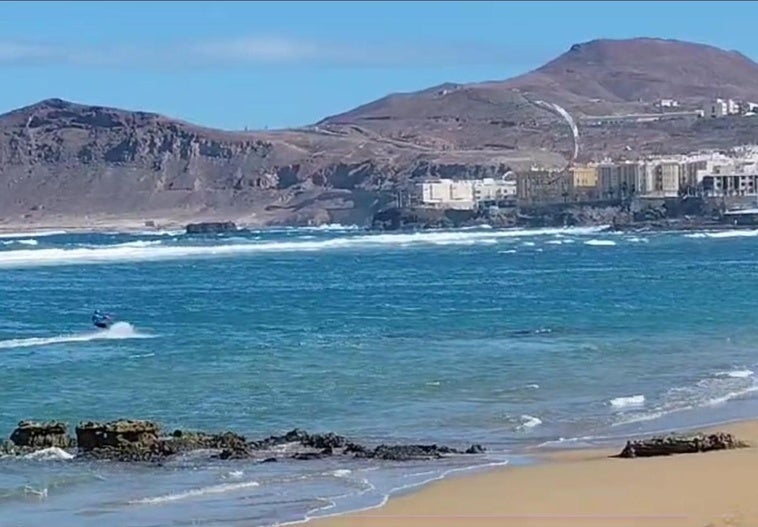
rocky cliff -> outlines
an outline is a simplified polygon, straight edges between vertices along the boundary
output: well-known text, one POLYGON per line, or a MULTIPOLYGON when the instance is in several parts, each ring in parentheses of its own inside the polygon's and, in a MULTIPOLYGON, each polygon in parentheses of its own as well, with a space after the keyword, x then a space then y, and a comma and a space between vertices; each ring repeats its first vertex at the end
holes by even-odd
POLYGON ((582 125, 583 116, 652 111, 656 97, 680 98, 684 107, 695 108, 711 96, 729 96, 758 101, 758 65, 744 56, 703 45, 653 39, 634 39, 625 41, 596 41, 574 46, 562 56, 529 74, 506 81, 459 85, 450 83, 413 93, 395 94, 304 128, 269 132, 240 132, 212 130, 155 114, 81 105, 54 98, 0 116, 0 223, 88 223, 106 218, 186 222, 191 221, 231 220, 241 224, 296 224, 334 222, 368 224, 374 213, 393 200, 396 192, 425 177, 493 177, 534 164, 563 167, 574 148, 572 132, 562 117, 536 103, 540 100, 561 104, 580 122, 580 158, 589 159, 607 155, 684 152, 699 148, 719 148, 756 141, 758 117, 711 119, 684 118, 643 123, 616 123, 600 126, 582 125))

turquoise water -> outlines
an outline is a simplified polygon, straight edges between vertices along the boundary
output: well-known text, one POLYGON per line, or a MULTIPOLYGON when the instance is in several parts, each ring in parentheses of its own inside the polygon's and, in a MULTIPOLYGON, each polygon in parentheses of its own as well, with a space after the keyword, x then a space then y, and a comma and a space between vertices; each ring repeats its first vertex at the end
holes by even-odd
POLYGON ((757 230, 714 233, 601 233, 597 229, 477 230, 407 234, 376 234, 336 227, 329 229, 296 229, 196 238, 169 232, 137 235, 41 233, 0 237, 0 433, 9 434, 19 419, 108 420, 126 416, 158 420, 167 429, 235 430, 254 438, 297 428, 341 433, 362 442, 434 442, 459 447, 478 442, 490 449, 487 454, 432 463, 385 463, 333 460, 260 464, 185 458, 157 467, 48 460, 0 460, 0 516, 2 525, 81 527, 109 524, 130 527, 174 525, 268 525, 376 505, 392 492, 471 467, 524 461, 527 448, 581 445, 630 435, 756 415, 754 370, 758 371, 758 313, 755 309, 757 230), (95 307, 113 312, 123 323, 106 332, 93 331, 88 318, 95 307))

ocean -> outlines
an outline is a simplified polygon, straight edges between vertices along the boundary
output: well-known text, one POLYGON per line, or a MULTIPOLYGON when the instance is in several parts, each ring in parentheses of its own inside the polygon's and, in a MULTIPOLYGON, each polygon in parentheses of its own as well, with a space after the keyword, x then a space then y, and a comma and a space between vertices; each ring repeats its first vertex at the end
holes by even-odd
POLYGON ((758 361, 756 231, 607 233, 595 228, 523 230, 476 229, 411 233, 374 233, 336 225, 323 228, 266 230, 196 238, 175 232, 77 234, 53 231, 0 236, 0 434, 7 437, 20 419, 61 419, 72 428, 81 420, 152 419, 165 429, 232 430, 253 439, 298 428, 314 432, 333 431, 365 444, 421 442, 463 447, 480 442, 488 453, 424 463, 331 459, 260 464, 253 461, 208 461, 207 455, 189 456, 158 465, 9 458, 0 459, 0 523, 3 527, 176 526, 268 526, 376 506, 391 495, 452 474, 494 466, 530 463, 532 453, 545 449, 593 445, 626 437, 756 416, 758 361), (120 322, 105 332, 89 324, 94 308, 114 313, 120 322))

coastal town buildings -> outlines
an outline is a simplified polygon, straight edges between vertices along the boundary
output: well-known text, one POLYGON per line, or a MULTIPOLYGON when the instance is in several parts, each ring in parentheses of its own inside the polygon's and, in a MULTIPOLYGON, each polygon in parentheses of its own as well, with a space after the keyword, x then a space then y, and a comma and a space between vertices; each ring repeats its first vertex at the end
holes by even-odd
POLYGON ((502 179, 487 178, 467 180, 443 179, 434 179, 425 181, 420 184, 420 202, 423 207, 465 210, 472 210, 478 207, 495 205, 515 199, 517 194, 517 183, 515 175, 510 171, 502 179))
POLYGON ((719 118, 732 115, 754 115, 758 108, 758 103, 747 101, 737 101, 730 99, 716 98, 705 104, 703 108, 703 114, 712 118, 719 118))
POLYGON ((686 155, 648 157, 643 159, 614 161, 607 159, 599 163, 572 166, 565 170, 558 171, 535 168, 517 173, 509 172, 502 178, 464 179, 432 179, 420 183, 419 203, 422 207, 446 209, 469 210, 501 206, 570 203, 586 203, 636 198, 657 200, 683 198, 687 196, 699 196, 711 198, 728 197, 755 197, 758 203, 758 147, 742 147, 727 153, 715 151, 698 152, 686 155))
POLYGON ((427 207, 460 210, 470 210, 474 208, 474 197, 472 180, 437 179, 426 181, 421 184, 421 204, 427 207))
POLYGON ((520 172, 517 177, 517 196, 519 202, 529 204, 567 202, 572 194, 573 182, 571 172, 542 170, 529 170, 531 171, 520 172))

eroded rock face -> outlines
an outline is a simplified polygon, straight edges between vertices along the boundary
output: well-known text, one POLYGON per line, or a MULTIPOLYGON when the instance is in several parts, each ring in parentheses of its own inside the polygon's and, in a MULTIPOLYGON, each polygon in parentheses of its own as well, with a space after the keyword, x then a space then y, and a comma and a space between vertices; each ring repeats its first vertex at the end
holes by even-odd
POLYGON ((715 433, 713 434, 678 435, 673 435, 636 441, 628 441, 618 457, 627 458, 661 456, 677 454, 705 452, 716 450, 723 450, 746 447, 747 444, 735 438, 731 433, 715 433))
POLYGON ((72 446, 72 440, 67 434, 67 424, 55 421, 49 422, 21 421, 10 436, 10 440, 15 446, 36 449, 41 449, 53 447, 65 449, 72 446))

